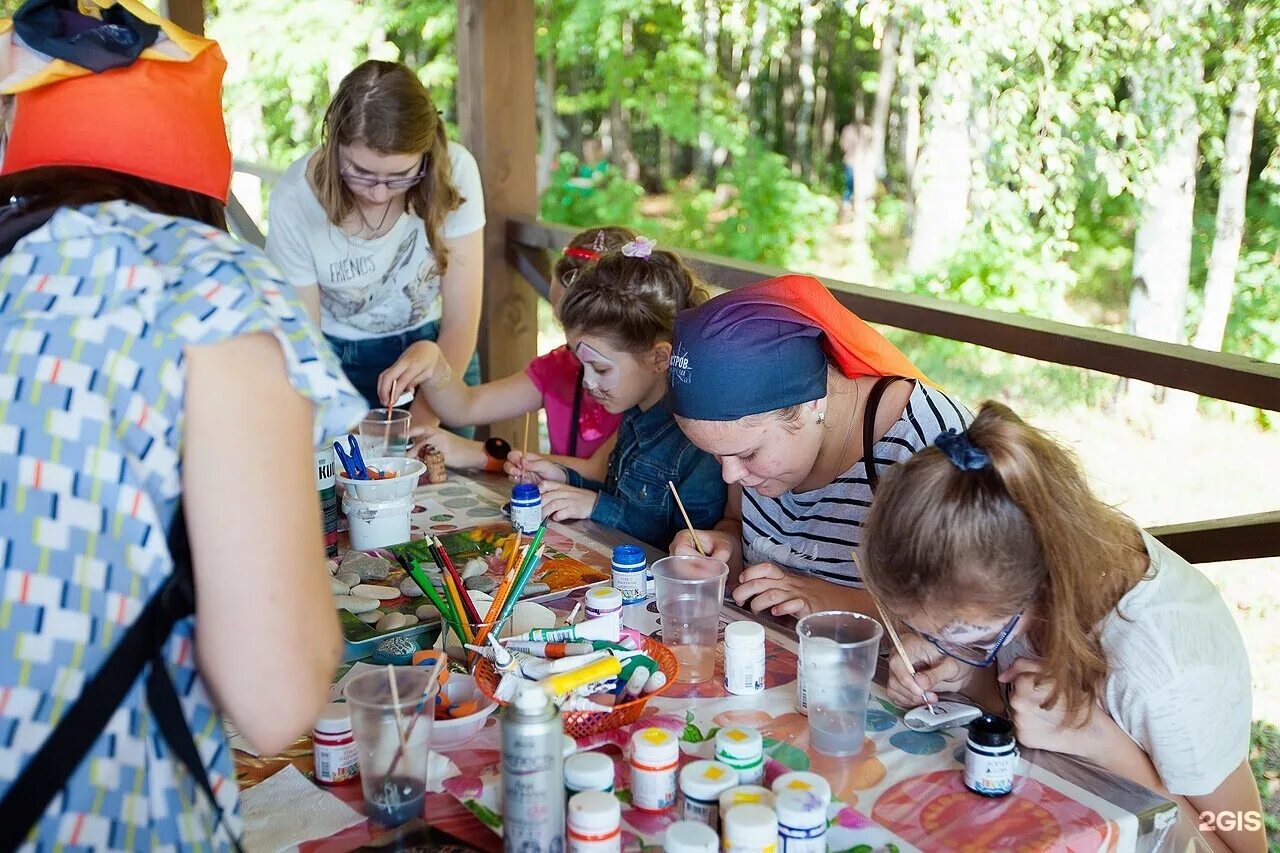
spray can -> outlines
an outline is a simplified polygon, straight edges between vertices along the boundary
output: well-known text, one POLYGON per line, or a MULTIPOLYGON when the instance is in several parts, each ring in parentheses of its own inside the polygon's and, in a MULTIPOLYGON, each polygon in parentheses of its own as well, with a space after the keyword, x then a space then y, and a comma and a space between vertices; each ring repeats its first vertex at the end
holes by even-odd
POLYGON ((316 481, 320 506, 326 557, 332 559, 338 557, 339 511, 336 489, 336 475, 333 446, 331 442, 326 442, 315 449, 316 481))
POLYGON ((502 809, 504 850, 508 853, 563 853, 565 846, 565 804, 563 771, 564 733, 559 711, 542 690, 530 683, 518 690, 514 703, 504 710, 501 729, 502 741, 502 809))

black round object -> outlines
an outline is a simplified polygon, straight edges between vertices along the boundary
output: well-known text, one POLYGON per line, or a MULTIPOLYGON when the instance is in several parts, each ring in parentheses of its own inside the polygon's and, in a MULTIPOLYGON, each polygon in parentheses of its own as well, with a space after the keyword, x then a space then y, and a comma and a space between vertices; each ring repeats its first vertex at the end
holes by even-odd
POLYGON ((484 443, 484 450, 486 455, 505 462, 512 450, 510 443, 504 439, 499 437, 490 437, 484 443))
POLYGON ((1014 743, 1013 725, 1008 719, 994 714, 984 714, 971 722, 968 727, 969 733, 969 740, 978 745, 990 747, 1003 747, 1014 743))

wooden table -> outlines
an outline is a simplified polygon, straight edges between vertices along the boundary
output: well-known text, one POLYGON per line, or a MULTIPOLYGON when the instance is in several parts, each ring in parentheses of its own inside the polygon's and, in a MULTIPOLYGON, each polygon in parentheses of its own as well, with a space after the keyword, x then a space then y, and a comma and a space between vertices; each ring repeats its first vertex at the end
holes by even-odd
MULTIPOLYGON (((1146 789, 1065 756, 1026 750, 1013 795, 993 800, 974 795, 962 786, 963 730, 924 735, 907 730, 879 684, 873 689, 863 750, 856 756, 837 760, 808 751, 807 720, 795 711, 795 623, 747 613, 727 602, 721 623, 741 618, 761 622, 767 630, 766 692, 752 697, 732 697, 720 688, 720 659, 715 680, 699 685, 678 684, 650 702, 643 719, 633 726, 580 741, 579 749, 601 749, 621 763, 620 748, 634 728, 657 724, 680 734, 686 760, 710 756, 712 731, 719 725, 742 724, 758 728, 766 738, 769 778, 789 769, 812 769, 830 780, 837 799, 830 812, 829 849, 845 851, 912 850, 1155 850, 1175 847, 1176 806, 1146 789)), ((498 725, 496 715, 473 741, 447 754, 457 772, 443 783, 446 792, 428 796, 428 822, 480 849, 500 851, 501 838, 476 815, 492 824, 497 814, 498 725)), ((263 780, 288 762, 310 772, 310 741, 304 737, 286 754, 264 760, 236 752, 242 787, 263 780)), ((667 819, 650 817, 624 807, 624 835, 631 850, 659 843, 667 819)), ((613 545, 631 541, 616 531, 588 521, 558 528, 585 545, 607 553, 613 545)), ((367 823, 302 845, 304 851, 345 851, 369 842, 371 836, 367 823)), ((653 600, 626 608, 623 623, 648 634, 660 630, 653 600)), ((470 478, 451 475, 480 495, 491 488, 495 502, 510 489, 506 481, 490 475, 470 478)), ((359 810, 361 795, 358 784, 332 791, 359 810)), ((547 604, 563 616, 582 595, 578 593, 547 604)), ((626 791, 626 773, 618 773, 619 789, 626 791)), ((663 554, 645 547, 651 560, 663 554)))

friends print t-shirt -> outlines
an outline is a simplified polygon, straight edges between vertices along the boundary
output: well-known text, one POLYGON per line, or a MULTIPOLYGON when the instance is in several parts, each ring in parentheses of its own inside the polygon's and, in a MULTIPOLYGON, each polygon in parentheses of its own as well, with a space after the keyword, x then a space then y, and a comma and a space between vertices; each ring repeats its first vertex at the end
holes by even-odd
MULTIPOLYGON (((421 217, 405 211, 387 233, 371 240, 352 237, 330 222, 305 174, 314 150, 291 165, 277 183, 270 196, 266 252, 295 287, 320 286, 322 331, 336 338, 355 340, 384 337, 409 331, 441 317, 440 277, 421 217)), ((485 221, 483 193, 476 161, 464 147, 452 141, 448 145, 453 172, 453 181, 464 201, 446 217, 441 231, 444 238, 460 237, 484 227, 485 221)))

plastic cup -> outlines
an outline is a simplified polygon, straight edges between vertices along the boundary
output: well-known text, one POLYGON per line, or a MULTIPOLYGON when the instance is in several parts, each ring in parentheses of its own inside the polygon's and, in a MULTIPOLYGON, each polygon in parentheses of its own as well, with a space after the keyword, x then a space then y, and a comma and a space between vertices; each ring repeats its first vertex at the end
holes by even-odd
POLYGON ((883 630, 879 622, 863 614, 841 611, 825 611, 808 615, 798 622, 797 631, 800 641, 804 681, 807 693, 810 747, 827 755, 846 756, 858 753, 863 744, 867 703, 878 655, 879 644, 883 630))
POLYGON ((434 716, 434 699, 439 689, 437 683, 423 702, 423 691, 430 679, 430 669, 418 667, 394 667, 389 671, 367 672, 351 680, 343 691, 351 710, 352 727, 356 743, 366 814, 384 826, 393 827, 423 816, 430 741, 434 716), (400 703, 394 703, 390 683, 391 676, 395 678, 400 703), (416 712, 421 702, 424 711, 420 714, 416 712), (397 730, 397 707, 399 711, 399 734, 397 730), (407 745, 401 750, 401 735, 407 745))
POLYGON ((390 419, 386 408, 376 408, 370 410, 361 423, 359 429, 361 448, 366 460, 373 457, 406 456, 410 441, 410 422, 411 416, 409 410, 394 408, 390 410, 390 419))
POLYGON ((713 678, 720 614, 728 571, 726 562, 699 556, 681 555, 662 558, 652 564, 658 608, 661 617, 663 642, 672 650, 680 665, 679 682, 700 683, 713 678))

